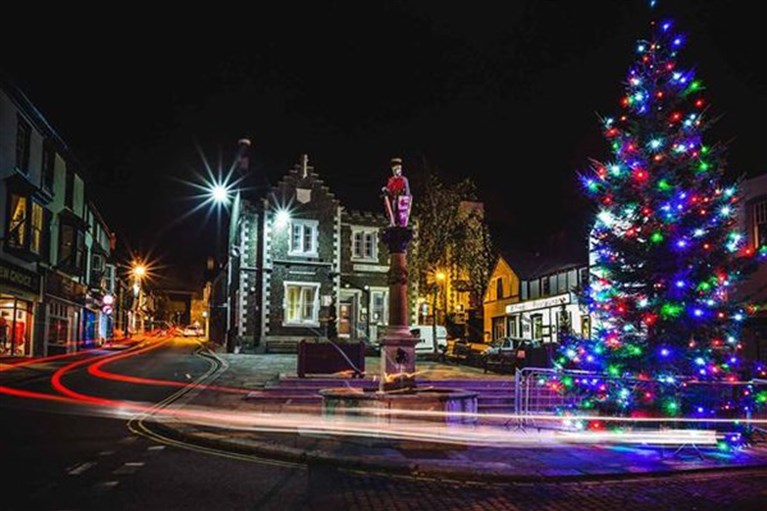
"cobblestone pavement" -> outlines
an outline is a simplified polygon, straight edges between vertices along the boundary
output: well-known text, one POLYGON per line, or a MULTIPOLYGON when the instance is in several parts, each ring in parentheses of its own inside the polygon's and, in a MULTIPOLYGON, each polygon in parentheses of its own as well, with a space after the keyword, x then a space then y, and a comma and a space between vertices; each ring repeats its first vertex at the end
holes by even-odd
POLYGON ((395 510, 552 510, 594 511, 675 510, 723 510, 754 511, 767 509, 767 470, 668 476, 628 480, 569 483, 519 483, 488 485, 449 481, 424 480, 350 472, 324 467, 314 469, 310 467, 309 478, 310 500, 304 509, 395 510))

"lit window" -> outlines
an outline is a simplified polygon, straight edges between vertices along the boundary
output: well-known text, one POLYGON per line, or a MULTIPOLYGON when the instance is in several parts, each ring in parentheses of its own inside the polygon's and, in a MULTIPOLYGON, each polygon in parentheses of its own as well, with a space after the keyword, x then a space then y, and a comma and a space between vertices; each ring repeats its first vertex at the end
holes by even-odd
POLYGON ((291 223, 291 233, 289 249, 289 255, 317 256, 317 234, 318 222, 315 220, 293 220, 291 223))
POLYGON ((351 255, 353 260, 354 259, 377 260, 377 248, 378 234, 377 229, 373 229, 353 228, 352 235, 352 240, 351 255))
POLYGON ((24 248, 26 239, 27 221, 27 206, 28 200, 25 196, 12 195, 11 198, 10 218, 7 241, 10 247, 19 249, 24 248))
POLYGON ((309 283, 285 282, 285 325, 310 326, 319 326, 318 314, 319 306, 319 283, 309 283))
POLYGON ((31 211, 31 225, 30 250, 39 255, 41 254, 43 247, 43 233, 44 215, 42 206, 34 202, 33 201, 31 211))

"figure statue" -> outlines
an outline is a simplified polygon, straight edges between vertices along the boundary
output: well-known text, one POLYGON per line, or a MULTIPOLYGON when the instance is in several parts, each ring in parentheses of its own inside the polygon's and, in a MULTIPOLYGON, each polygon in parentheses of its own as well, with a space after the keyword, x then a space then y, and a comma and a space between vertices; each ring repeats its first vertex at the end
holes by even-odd
POLYGON ((391 226, 407 227, 411 208, 411 197, 408 180, 402 173, 402 162, 401 158, 393 158, 391 162, 392 176, 389 178, 386 186, 381 189, 384 194, 384 201, 386 210, 391 226))

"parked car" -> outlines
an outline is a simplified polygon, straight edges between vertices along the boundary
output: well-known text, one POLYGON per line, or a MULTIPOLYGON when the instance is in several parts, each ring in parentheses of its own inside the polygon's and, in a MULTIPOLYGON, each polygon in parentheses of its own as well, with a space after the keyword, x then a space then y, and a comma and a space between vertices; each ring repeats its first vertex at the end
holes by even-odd
POLYGON ((203 335, 202 327, 195 325, 187 325, 181 332, 184 337, 199 337, 203 335))
POLYGON ((490 345, 482 354, 483 367, 487 370, 492 368, 502 371, 526 367, 550 367, 553 354, 558 346, 553 343, 543 343, 539 340, 504 337, 492 341, 490 345))
POLYGON ((448 342, 447 339, 447 330, 445 326, 441 325, 436 325, 436 345, 437 349, 435 350, 434 325, 411 325, 410 333, 421 340, 415 346, 415 350, 416 354, 421 353, 425 354, 432 353, 444 353, 447 349, 448 342))

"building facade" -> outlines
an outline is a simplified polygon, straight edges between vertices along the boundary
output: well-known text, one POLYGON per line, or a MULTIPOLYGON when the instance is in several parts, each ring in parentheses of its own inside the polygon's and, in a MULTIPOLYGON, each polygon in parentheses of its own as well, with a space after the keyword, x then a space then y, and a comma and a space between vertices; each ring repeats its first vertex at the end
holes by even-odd
POLYGON ((559 342, 560 331, 571 331, 587 338, 591 335, 591 317, 578 300, 579 291, 588 283, 589 273, 586 257, 574 259, 525 254, 520 252, 506 252, 499 257, 489 284, 484 304, 486 337, 490 340, 505 337, 536 340, 546 343, 559 342))
POLYGON ((375 342, 388 321, 388 285, 389 253, 380 240, 380 230, 387 225, 383 214, 347 211, 307 161, 306 156, 260 199, 248 200, 238 195, 234 197, 230 211, 230 228, 226 262, 211 283, 210 330, 213 341, 226 342, 231 352, 241 350, 262 352, 295 351, 301 339, 332 337, 342 339, 375 342))
POLYGON ((0 210, 0 342, 4 354, 14 356, 36 356, 75 351, 110 335, 108 322, 100 318, 103 295, 109 284, 104 281, 104 269, 110 255, 110 232, 93 205, 86 202, 82 170, 69 148, 25 95, 5 78, 0 77, 0 196, 4 205, 0 210))
MULTIPOLYGON (((744 345, 744 354, 749 360, 758 361, 767 361, 767 264, 762 263, 740 283, 734 293, 735 300, 751 304, 753 308, 745 323, 741 337, 744 345)), ((754 251, 767 244, 767 174, 763 174, 743 181, 741 188, 742 199, 739 222, 741 230, 747 234, 747 248, 754 251)))

